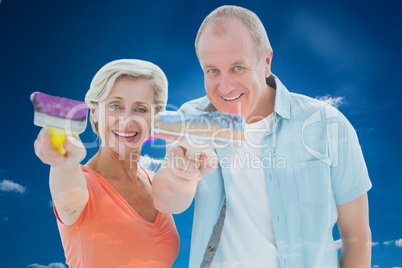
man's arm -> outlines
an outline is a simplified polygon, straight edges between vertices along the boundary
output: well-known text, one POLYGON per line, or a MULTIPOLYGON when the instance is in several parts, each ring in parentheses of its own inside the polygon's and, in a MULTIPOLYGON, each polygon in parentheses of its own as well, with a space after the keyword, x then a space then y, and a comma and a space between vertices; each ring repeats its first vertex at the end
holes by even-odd
POLYGON ((365 194, 349 202, 337 206, 338 212, 338 219, 337 223, 342 242, 342 246, 340 263, 342 268, 355 267, 370 267, 371 259, 371 233, 369 225, 368 206, 368 201, 367 194, 365 194))
POLYGON ((166 156, 161 167, 155 175, 152 182, 152 194, 155 207, 161 212, 177 214, 186 210, 191 204, 195 194, 199 180, 205 175, 207 175, 212 172, 217 167, 212 167, 210 163, 212 158, 217 157, 215 153, 211 150, 207 150, 202 153, 198 162, 192 161, 185 157, 185 149, 179 146, 173 148, 167 149, 166 156))

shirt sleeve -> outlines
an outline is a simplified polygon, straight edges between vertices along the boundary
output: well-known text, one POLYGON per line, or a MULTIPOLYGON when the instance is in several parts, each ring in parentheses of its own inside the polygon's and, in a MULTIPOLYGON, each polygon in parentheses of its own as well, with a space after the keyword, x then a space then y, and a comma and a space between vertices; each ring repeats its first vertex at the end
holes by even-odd
POLYGON ((366 193, 372 186, 366 165, 358 139, 356 132, 344 115, 339 112, 338 122, 335 130, 333 127, 329 144, 330 144, 331 176, 332 187, 335 199, 337 205, 346 203, 355 199, 366 193))

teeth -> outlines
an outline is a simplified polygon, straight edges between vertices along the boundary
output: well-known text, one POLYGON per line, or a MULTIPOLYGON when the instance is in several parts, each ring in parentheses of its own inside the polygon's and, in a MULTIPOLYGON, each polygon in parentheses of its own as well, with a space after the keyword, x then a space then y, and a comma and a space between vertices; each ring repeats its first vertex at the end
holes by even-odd
POLYGON ((136 132, 132 134, 125 133, 114 131, 112 131, 115 135, 126 138, 130 138, 134 137, 139 133, 137 132, 136 132))
POLYGON ((230 100, 228 101, 234 100, 239 98, 242 94, 238 94, 240 95, 233 97, 229 98, 221 97, 225 100, 230 100))

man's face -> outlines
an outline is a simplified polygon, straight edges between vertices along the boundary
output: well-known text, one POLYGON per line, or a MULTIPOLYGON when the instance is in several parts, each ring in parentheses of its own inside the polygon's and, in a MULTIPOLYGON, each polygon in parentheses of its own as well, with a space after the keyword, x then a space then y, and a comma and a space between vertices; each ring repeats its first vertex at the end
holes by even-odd
POLYGON ((244 24, 238 21, 231 21, 224 30, 218 32, 214 30, 215 25, 210 25, 205 28, 200 38, 198 48, 200 64, 204 72, 204 80, 206 92, 209 99, 220 113, 240 114, 244 116, 248 123, 257 121, 267 116, 272 112, 272 108, 267 108, 271 104, 272 92, 270 92, 265 80, 270 74, 270 64, 272 56, 272 52, 268 54, 264 59, 259 59, 256 54, 253 38, 244 24))

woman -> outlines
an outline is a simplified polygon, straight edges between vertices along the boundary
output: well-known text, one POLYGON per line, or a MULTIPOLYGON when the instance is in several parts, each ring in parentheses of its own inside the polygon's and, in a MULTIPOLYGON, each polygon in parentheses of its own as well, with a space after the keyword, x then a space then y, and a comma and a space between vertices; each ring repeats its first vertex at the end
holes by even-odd
POLYGON ((156 210, 151 197, 151 183, 153 175, 150 171, 140 168, 138 164, 142 143, 149 137, 152 111, 156 113, 165 109, 167 98, 167 79, 160 68, 149 62, 138 60, 119 60, 108 63, 100 69, 93 79, 84 101, 90 106, 90 120, 93 130, 102 139, 99 151, 84 165, 78 164, 85 158, 86 150, 75 146, 67 140, 64 144, 67 153, 64 157, 51 144, 49 131, 42 129, 35 143, 35 153, 45 163, 51 165, 50 176, 50 187, 54 208, 67 262, 71 268, 91 268, 167 267, 171 267, 179 251, 179 239, 172 216, 156 210))

